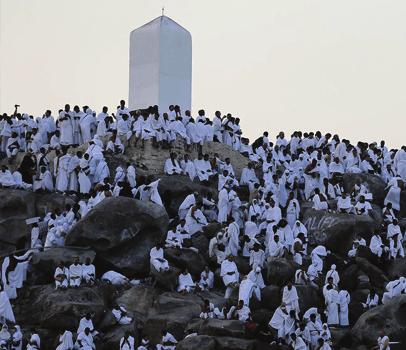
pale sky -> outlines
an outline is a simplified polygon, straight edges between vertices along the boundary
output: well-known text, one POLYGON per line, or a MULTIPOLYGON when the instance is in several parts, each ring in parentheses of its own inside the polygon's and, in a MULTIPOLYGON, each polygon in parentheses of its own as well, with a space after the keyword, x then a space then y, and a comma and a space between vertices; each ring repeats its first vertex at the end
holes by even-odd
POLYGON ((267 129, 273 137, 280 129, 288 133, 294 130, 318 130, 335 133, 351 140, 378 141, 385 138, 389 146, 398 147, 406 142, 406 0, 398 0, 203 0, 0 0, 0 112, 12 112, 15 103, 21 104, 21 111, 38 116, 50 108, 54 115, 66 103, 90 106, 99 112, 104 104, 113 110, 121 98, 128 99, 128 59, 130 31, 159 16, 163 4, 166 14, 191 32, 193 43, 193 84, 192 99, 193 113, 203 107, 211 118, 216 109, 240 117, 244 135, 253 139, 267 129))

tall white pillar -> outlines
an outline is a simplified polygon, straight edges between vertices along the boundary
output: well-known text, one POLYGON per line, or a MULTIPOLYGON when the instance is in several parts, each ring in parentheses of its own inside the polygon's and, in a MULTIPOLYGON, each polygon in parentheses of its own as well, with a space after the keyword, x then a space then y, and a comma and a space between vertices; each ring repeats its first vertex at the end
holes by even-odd
POLYGON ((158 105, 161 113, 167 111, 170 104, 179 105, 183 112, 191 107, 192 60, 192 45, 191 34, 184 28, 171 19, 165 16, 161 16, 131 32, 130 37, 129 98, 128 106, 131 110, 147 108, 152 105, 158 105))

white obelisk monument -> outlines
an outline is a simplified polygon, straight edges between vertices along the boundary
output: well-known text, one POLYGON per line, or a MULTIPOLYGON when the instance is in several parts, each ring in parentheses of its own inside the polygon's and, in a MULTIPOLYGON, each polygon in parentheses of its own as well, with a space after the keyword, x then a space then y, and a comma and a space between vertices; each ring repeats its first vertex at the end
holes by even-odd
POLYGON ((131 110, 148 108, 149 106, 158 105, 161 113, 168 111, 168 105, 180 105, 182 112, 191 108, 192 59, 192 42, 190 33, 174 21, 163 15, 132 31, 130 35, 129 102, 129 106, 131 110))

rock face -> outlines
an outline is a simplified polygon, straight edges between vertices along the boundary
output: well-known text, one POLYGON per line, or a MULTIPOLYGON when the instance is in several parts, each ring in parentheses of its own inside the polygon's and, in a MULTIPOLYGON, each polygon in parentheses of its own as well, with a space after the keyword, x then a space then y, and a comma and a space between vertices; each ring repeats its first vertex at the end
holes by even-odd
POLYGON ((267 273, 266 278, 268 282, 267 284, 274 284, 280 287, 285 286, 288 281, 293 281, 297 266, 293 261, 288 260, 284 258, 271 258, 267 263, 267 273))
POLYGON ((405 344, 406 340, 406 295, 401 295, 389 301, 387 304, 376 307, 366 312, 360 317, 351 331, 351 333, 357 343, 371 346, 376 344, 376 340, 383 328, 391 340, 394 339, 401 342, 401 344, 405 344))
POLYGON ((165 236, 168 222, 168 217, 164 208, 156 204, 123 197, 116 198, 107 198, 94 208, 81 220, 73 227, 66 240, 66 245, 84 247, 90 246, 98 252, 102 252, 100 259, 120 272, 131 275, 144 275, 149 273, 149 251, 155 244, 165 236))
POLYGON ((38 328, 59 329, 57 330, 68 329, 76 330, 78 326, 79 321, 86 313, 90 312, 95 315, 94 319, 95 323, 99 322, 104 313, 104 307, 103 292, 101 288, 93 287, 95 288, 82 287, 78 289, 70 289, 66 291, 58 291, 54 289, 54 285, 47 285, 43 286, 36 286, 31 288, 26 291, 26 295, 22 296, 17 308, 14 309, 16 316, 20 323, 38 328))
POLYGON ((309 243, 313 245, 324 245, 330 250, 337 253, 346 254, 351 247, 354 238, 357 233, 365 235, 372 232, 379 227, 380 221, 366 215, 358 215, 335 213, 330 213, 323 211, 311 209, 304 210, 303 222, 308 230, 309 243))

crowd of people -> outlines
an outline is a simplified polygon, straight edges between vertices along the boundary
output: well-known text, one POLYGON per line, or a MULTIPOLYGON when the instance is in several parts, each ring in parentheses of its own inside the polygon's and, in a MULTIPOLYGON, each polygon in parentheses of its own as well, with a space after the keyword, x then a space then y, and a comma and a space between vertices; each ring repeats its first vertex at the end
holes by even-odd
MULTIPOLYGON (((183 156, 172 151, 162 167, 165 175, 184 175, 192 180, 217 189, 219 195, 190 193, 180 205, 177 216, 171 219, 166 239, 157 243, 150 253, 151 268, 158 273, 167 273, 171 267, 164 254, 166 248, 199 250, 184 242, 203 232, 210 223, 218 223, 222 226, 209 243, 210 262, 196 280, 186 268, 179 274, 177 292, 184 294, 214 289, 214 270, 218 266, 227 304, 217 305, 205 299, 200 318, 236 319, 244 322, 248 331, 256 331, 250 308, 252 297, 261 300, 261 290, 266 286, 262 274, 267 264, 281 258, 292 260, 298 266, 294 279, 284 286, 281 304, 275 311, 264 334, 274 338, 275 342, 288 345, 295 350, 330 350, 332 344, 330 327, 346 327, 350 325, 348 306, 351 301, 350 293, 343 287, 335 264, 327 267, 324 262, 330 251, 323 245, 309 246, 308 229, 302 221, 303 203, 310 202, 313 210, 349 215, 374 215, 373 194, 366 184, 359 180, 349 189, 344 187, 344 175, 349 174, 372 174, 381 178, 387 186, 382 215, 384 219, 380 229, 357 237, 344 259, 356 258, 359 247, 367 247, 381 262, 404 257, 404 236, 399 225, 400 193, 406 180, 406 148, 388 149, 384 141, 377 143, 351 142, 336 135, 295 131, 288 140, 282 131, 271 142, 267 131, 252 143, 242 136, 239 119, 216 112, 211 121, 201 109, 194 119, 189 111, 182 112, 178 106, 170 106, 167 112, 161 114, 156 106, 142 111, 130 112, 122 100, 115 113, 109 114, 107 106, 98 114, 87 106, 70 108, 67 104, 55 119, 49 110, 40 118, 18 113, 17 105, 13 114, 0 116, 1 153, 7 160, 0 172, 0 186, 4 188, 18 188, 31 191, 55 191, 69 195, 76 194, 77 203, 50 212, 32 224, 29 250, 26 255, 6 257, 2 267, 1 317, 15 324, 10 301, 17 297, 16 291, 23 286, 32 252, 38 249, 50 249, 64 246, 65 239, 74 225, 106 197, 117 196, 133 197, 163 205, 158 189, 159 179, 153 182, 139 181, 135 164, 128 162, 117 167, 111 175, 106 155, 124 153, 126 148, 149 141, 157 148, 170 149, 176 140, 184 140, 185 152, 183 156), (239 175, 230 158, 221 159, 220 155, 203 154, 202 147, 206 142, 220 142, 245 156, 248 162, 239 175), (299 285, 308 285, 320 290, 324 298, 324 308, 314 307, 302 311, 296 287, 299 285), (251 270, 246 276, 241 273, 234 260, 241 257, 247 261, 251 270), (197 159, 190 158, 190 149, 198 149, 197 159), (230 304, 233 294, 239 294, 236 305, 230 304), (248 197, 240 196, 240 188, 247 188, 248 197), (21 153, 22 161, 16 164, 21 153)), ((82 262, 78 256, 71 264, 62 261, 55 271, 55 287, 62 290, 97 284, 95 268, 90 259, 82 262)), ((75 344, 72 332, 67 331, 61 335, 58 350, 95 349, 93 338, 98 335, 88 314, 78 330, 75 344)), ((364 303, 366 310, 406 292, 406 280, 400 276, 389 283, 383 296, 372 289, 364 303)), ((116 285, 132 283, 128 278, 114 271, 107 271, 100 279, 116 285)), ((129 324, 133 320, 123 305, 115 305, 112 313, 119 324, 129 324)), ((174 349, 178 340, 165 329, 157 349, 174 349)), ((136 342, 131 334, 126 334, 119 343, 120 350, 134 350, 136 342)), ((16 325, 6 344, 12 344, 22 334, 20 328, 16 325)), ((39 349, 39 336, 34 331, 27 349, 39 349)), ((149 339, 144 338, 139 343, 139 350, 150 349, 149 339)), ((389 349, 387 336, 383 335, 379 341, 389 349)), ((12 349, 22 349, 20 343, 12 349)), ((4 321, 4 333, 8 332, 4 321)))

